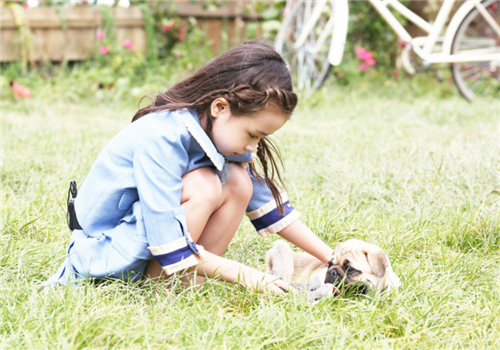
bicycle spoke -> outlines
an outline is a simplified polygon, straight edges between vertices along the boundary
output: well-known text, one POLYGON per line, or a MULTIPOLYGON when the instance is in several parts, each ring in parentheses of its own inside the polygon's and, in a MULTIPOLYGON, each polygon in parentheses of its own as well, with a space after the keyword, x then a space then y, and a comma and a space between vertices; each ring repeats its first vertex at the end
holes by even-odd
POLYGON ((482 85, 483 85, 487 78, 487 76, 480 76, 480 78, 472 85, 470 89, 475 93, 476 93, 476 90, 482 85))
POLYGON ((494 19, 491 13, 487 10, 485 8, 482 3, 476 3, 475 5, 476 7, 479 11, 482 17, 491 27, 497 34, 500 38, 500 27, 496 21, 494 19))
MULTIPOLYGON (((452 54, 487 55, 494 57, 492 54, 500 53, 500 23, 499 0, 487 0, 478 5, 465 16, 458 28, 453 40, 452 50, 452 54)), ((495 61, 466 62, 452 65, 453 78, 458 87, 461 92, 467 99, 471 99, 479 95, 498 94, 498 88, 495 86, 500 86, 499 82, 498 65, 495 61)))
POLYGON ((461 70, 465 72, 465 71, 468 72, 461 75, 465 78, 477 73, 480 72, 481 68, 479 67, 474 67, 468 70, 461 70))
POLYGON ((318 37, 318 41, 316 43, 315 47, 315 51, 319 52, 324 44, 326 43, 326 41, 331 34, 334 24, 334 19, 332 16, 328 21, 327 23, 321 31, 318 37))
POLYGON ((330 15, 333 9, 330 2, 318 3, 312 0, 290 0, 287 2, 288 16, 283 20, 283 25, 278 34, 275 44, 278 50, 287 62, 295 83, 299 90, 304 90, 307 94, 317 89, 328 75, 330 69, 325 69, 325 64, 328 67, 329 38, 334 27, 330 15), (326 24, 330 23, 328 29, 326 24))
POLYGON ((482 82, 477 88, 473 90, 476 94, 479 94, 485 91, 490 85, 486 75, 486 77, 482 80, 482 82))

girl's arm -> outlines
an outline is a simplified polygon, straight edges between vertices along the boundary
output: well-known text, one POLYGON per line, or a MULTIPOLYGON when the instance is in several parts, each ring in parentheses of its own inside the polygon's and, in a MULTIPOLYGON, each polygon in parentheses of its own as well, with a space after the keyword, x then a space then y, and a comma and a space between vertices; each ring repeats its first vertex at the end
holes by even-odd
POLYGON ((198 272, 198 275, 204 275, 220 279, 228 282, 237 283, 246 288, 251 290, 272 291, 270 292, 282 293, 289 288, 288 284, 282 280, 278 279, 274 276, 263 273, 255 269, 232 260, 227 259, 220 257, 205 250, 202 258, 197 257, 200 263, 199 265, 190 268, 189 270, 198 272))
POLYGON ((278 233, 278 235, 315 257, 327 265, 334 251, 319 238, 303 223, 299 220, 298 219, 278 233))
POLYGON ((298 218, 299 214, 289 202, 286 192, 281 193, 284 212, 284 216, 278 212, 276 203, 270 190, 267 185, 250 174, 253 187, 253 194, 247 209, 247 215, 257 232, 263 237, 273 233, 276 233, 282 237, 326 264, 332 257, 333 250, 320 239, 304 224, 298 218))
MULTIPOLYGON (((198 260, 199 264, 190 268, 189 271, 197 271, 197 274, 201 276, 205 275, 211 277, 234 283, 238 283, 245 288, 252 290, 268 291, 277 293, 281 293, 289 288, 288 284, 282 280, 278 279, 274 276, 269 275, 235 261, 220 257, 205 250, 202 258, 196 255, 192 255, 198 260)), ((161 266, 155 258, 149 261, 145 274, 146 278, 153 278, 161 275, 165 276, 161 266)))

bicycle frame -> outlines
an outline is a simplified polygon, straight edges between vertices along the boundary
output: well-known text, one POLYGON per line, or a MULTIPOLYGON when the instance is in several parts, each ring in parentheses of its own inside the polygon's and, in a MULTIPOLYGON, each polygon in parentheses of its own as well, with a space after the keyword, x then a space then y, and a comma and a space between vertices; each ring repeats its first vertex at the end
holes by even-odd
MULTIPOLYGON (((500 69, 500 26, 498 22, 498 8, 499 0, 443 0, 435 21, 431 23, 418 16, 398 0, 365 0, 375 9, 396 34, 403 48, 400 57, 402 66, 410 75, 416 72, 410 52, 414 52, 414 57, 420 57, 424 66, 436 63, 446 63, 450 65, 452 76, 457 86, 466 99, 472 100, 477 93, 495 91, 500 69), (396 18, 396 12, 426 32, 420 37, 413 37, 396 18), (452 16, 453 7, 460 1, 460 6, 452 16)), ((300 83, 298 87, 313 91, 320 87, 330 72, 332 67, 341 64, 347 35, 349 13, 348 8, 349 0, 287 0, 284 15, 284 20, 276 37, 275 46, 278 52, 285 50, 286 59, 300 83)))
POLYGON ((500 59, 500 52, 487 52, 483 49, 468 50, 467 52, 453 55, 451 53, 451 48, 454 35, 463 18, 475 7, 483 16, 498 34, 500 37, 500 28, 487 12, 479 0, 470 0, 465 2, 453 17, 447 29, 443 38, 439 37, 454 5, 455 0, 450 0, 444 1, 439 11, 434 24, 430 24, 403 5, 397 0, 368 0, 395 32, 399 38, 411 46, 415 53, 419 56, 427 63, 451 63, 481 61, 492 61, 500 59), (388 8, 389 6, 429 34, 429 36, 413 38, 398 21, 388 8), (439 41, 442 41, 442 45, 441 52, 436 52, 436 46, 439 41))
MULTIPOLYGON (((435 23, 431 24, 420 17, 396 0, 368 0, 406 45, 408 49, 403 51, 403 61, 407 61, 409 47, 427 64, 438 63, 452 63, 482 61, 500 61, 500 55, 499 51, 489 52, 483 49, 473 49, 452 55, 451 50, 455 34, 460 24, 470 11, 475 7, 500 37, 500 27, 486 11, 480 0, 467 0, 459 9, 452 18, 445 32, 444 37, 439 37, 452 10, 455 0, 444 1, 438 13, 435 23), (388 8, 389 6, 429 34, 428 36, 413 38, 406 30, 388 8), (441 51, 436 51, 437 43, 442 43, 441 51)), ((327 35, 331 32, 332 36, 328 58, 329 62, 335 66, 341 63, 347 34, 348 22, 348 0, 330 0, 335 12, 321 32, 316 46, 321 47, 326 39, 327 35)), ((308 35, 315 25, 327 1, 314 1, 314 7, 312 13, 296 43, 295 47, 302 47, 308 35)), ((408 62, 405 67, 411 74, 413 69, 408 62)))

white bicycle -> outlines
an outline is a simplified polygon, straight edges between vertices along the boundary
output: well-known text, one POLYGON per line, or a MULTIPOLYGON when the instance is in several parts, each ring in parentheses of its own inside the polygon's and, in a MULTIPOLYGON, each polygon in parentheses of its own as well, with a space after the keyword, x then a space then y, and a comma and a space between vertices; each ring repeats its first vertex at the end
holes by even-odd
MULTIPOLYGON (((443 2, 434 23, 430 23, 420 17, 396 0, 368 0, 398 36, 404 48, 401 52, 401 59, 405 70, 412 75, 416 73, 410 58, 411 51, 420 58, 424 64, 449 63, 455 84, 466 99, 471 100, 477 95, 500 96, 500 0, 466 0, 453 16, 442 36, 443 29, 450 16, 455 0, 448 0, 443 2), (425 31, 429 35, 421 37, 412 37, 390 11, 389 7, 425 31)), ((348 0, 287 0, 282 24, 275 41, 275 48, 285 58, 300 89, 309 92, 318 89, 329 75, 332 67, 341 64, 347 34, 348 22, 348 0)))

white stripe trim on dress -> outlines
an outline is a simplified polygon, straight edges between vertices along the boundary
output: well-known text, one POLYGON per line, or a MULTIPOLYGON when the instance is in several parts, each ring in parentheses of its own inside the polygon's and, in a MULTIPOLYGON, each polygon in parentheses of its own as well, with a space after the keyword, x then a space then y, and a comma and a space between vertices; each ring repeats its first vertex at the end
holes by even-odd
POLYGON ((185 126, 201 147, 206 154, 210 159, 217 169, 217 170, 222 171, 223 165, 213 158, 211 153, 202 138, 194 128, 192 128, 188 121, 176 110, 175 111, 175 112, 180 118, 183 122, 185 126))
MULTIPOLYGON (((276 208, 277 208, 276 201, 273 199, 259 208, 251 212, 247 213, 246 212, 247 217, 251 220, 254 220, 259 218, 270 212, 276 208)), ((282 201, 284 204, 288 200, 288 196, 286 192, 283 192, 279 195, 281 195, 282 201)))
POLYGON ((300 217, 300 213, 296 210, 294 209, 293 211, 284 218, 272 225, 266 228, 259 230, 258 233, 262 238, 264 238, 274 233, 280 232, 295 221, 300 217))
MULTIPOLYGON (((177 250, 188 246, 187 242, 187 238, 183 236, 174 241, 164 245, 155 247, 148 247, 148 248, 154 256, 166 254, 170 253, 177 250)), ((196 245, 197 247, 201 247, 200 245, 196 245)))
MULTIPOLYGON (((162 266, 162 268, 168 276, 176 272, 189 268, 198 264, 199 264, 199 262, 196 258, 194 254, 187 258, 182 260, 177 263, 166 266, 162 266)), ((196 246, 203 249, 200 250, 204 249, 200 246, 196 246)))

